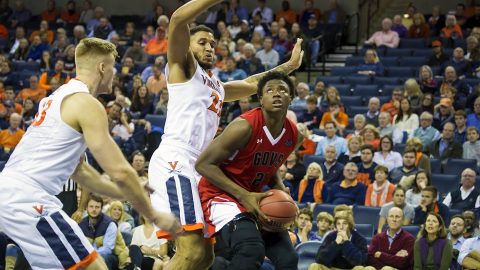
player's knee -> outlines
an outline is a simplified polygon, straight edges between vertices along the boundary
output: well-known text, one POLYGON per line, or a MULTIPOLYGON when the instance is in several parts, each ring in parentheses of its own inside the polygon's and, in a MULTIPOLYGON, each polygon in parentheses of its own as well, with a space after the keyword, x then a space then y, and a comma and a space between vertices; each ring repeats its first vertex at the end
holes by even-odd
POLYGON ((237 261, 243 262, 245 269, 250 269, 254 266, 258 268, 262 265, 265 257, 265 248, 263 242, 256 242, 250 241, 248 242, 243 242, 238 244, 234 248, 234 256, 240 257, 237 261))
POLYGON ((197 266, 202 264, 205 256, 206 254, 205 250, 201 248, 192 248, 190 249, 182 249, 179 253, 178 250, 176 255, 180 256, 191 264, 193 265, 197 265, 197 266))

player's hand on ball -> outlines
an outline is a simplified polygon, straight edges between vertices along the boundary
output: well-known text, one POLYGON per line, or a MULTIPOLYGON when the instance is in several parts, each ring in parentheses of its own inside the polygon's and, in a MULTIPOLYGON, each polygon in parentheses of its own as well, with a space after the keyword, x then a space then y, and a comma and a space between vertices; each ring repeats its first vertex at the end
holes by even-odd
POLYGON ((156 212, 152 221, 157 227, 162 230, 167 232, 175 238, 177 235, 183 232, 182 226, 178 220, 174 215, 167 213, 156 212))
POLYGON ((292 51, 292 54, 290 59, 289 62, 292 66, 294 69, 298 69, 301 66, 304 53, 304 52, 302 49, 302 45, 303 39, 299 38, 297 38, 296 43, 292 51))
POLYGON ((272 193, 270 192, 260 193, 250 192, 241 198, 240 203, 246 208, 248 212, 250 212, 254 214, 259 218, 263 220, 268 220, 268 218, 260 209, 259 202, 264 198, 272 195, 272 193))

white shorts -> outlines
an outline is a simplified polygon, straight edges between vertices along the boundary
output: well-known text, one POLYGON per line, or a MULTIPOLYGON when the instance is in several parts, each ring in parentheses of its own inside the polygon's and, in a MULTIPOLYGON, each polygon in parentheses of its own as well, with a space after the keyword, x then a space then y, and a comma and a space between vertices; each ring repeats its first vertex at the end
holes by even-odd
MULTIPOLYGON (((202 230, 205 228, 202 208, 198 190, 198 183, 201 177, 196 171, 194 167, 199 153, 187 149, 169 145, 160 145, 151 158, 148 171, 149 181, 150 186, 156 191, 150 195, 153 207, 158 211, 172 213, 179 218, 184 230, 189 231, 202 230)), ((163 238, 170 238, 166 232, 159 231, 156 237, 163 238)))
POLYGON ((49 194, 42 189, 31 184, 5 175, 0 175, 0 229, 21 248, 32 269, 77 269, 74 267, 86 267, 97 258, 98 254, 86 238, 77 223, 68 217, 62 210, 62 203, 54 196, 49 194))

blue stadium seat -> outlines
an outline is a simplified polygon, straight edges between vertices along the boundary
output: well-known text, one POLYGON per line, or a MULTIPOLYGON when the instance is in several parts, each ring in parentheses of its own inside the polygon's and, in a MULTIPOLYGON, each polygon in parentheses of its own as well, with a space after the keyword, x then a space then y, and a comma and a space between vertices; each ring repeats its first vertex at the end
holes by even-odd
POLYGON ((316 135, 322 136, 326 136, 326 135, 325 131, 318 129, 312 129, 312 133, 316 135))
POLYGON ((477 161, 473 159, 448 159, 446 165, 444 169, 444 173, 447 174, 457 175, 461 175, 464 169, 469 168, 474 169, 472 170, 477 171, 477 161))
POLYGON ((159 128, 159 130, 162 134, 165 126, 166 116, 163 115, 159 115, 147 114, 145 118, 145 120, 149 121, 151 124, 153 129, 154 128, 159 128))
POLYGON ((355 66, 366 63, 365 62, 365 60, 363 56, 352 56, 354 57, 349 57, 345 59, 345 66, 355 66))
POLYGON ((404 225, 406 226, 402 226, 402 229, 408 232, 414 236, 415 237, 417 236, 419 231, 420 231, 420 226, 418 225, 404 225))
POLYGON ((396 57, 411 56, 412 54, 412 50, 410 49, 395 49, 387 48, 385 56, 388 57, 396 57))
POLYGON ((387 76, 390 77, 413 77, 415 72, 413 71, 415 70, 408 66, 410 65, 405 65, 401 67, 389 67, 387 70, 387 76))
POLYGON ((403 85, 395 84, 397 85, 384 84, 381 89, 382 91, 381 95, 391 97, 395 88, 399 88, 402 89, 403 87, 403 85))
POLYGON ((355 71, 355 67, 335 67, 337 68, 332 68, 331 73, 332 76, 347 76, 353 74, 355 71))
POLYGON ((352 93, 351 88, 352 90, 352 88, 351 84, 331 84, 328 86, 334 86, 338 91, 341 96, 350 96, 352 93))
POLYGON ((393 150, 401 154, 402 156, 405 149, 406 145, 407 144, 405 144, 398 143, 394 145, 393 150))
POLYGON ((4 168, 7 161, 0 161, 0 170, 1 172, 4 168))
POLYGON ((454 39, 453 44, 453 48, 461 47, 462 48, 465 50, 466 48, 466 40, 464 39, 454 39))
POLYGON ((377 98, 379 98, 381 106, 382 105, 386 103, 391 100, 391 96, 377 96, 377 98))
POLYGON ((417 49, 426 48, 426 44, 425 39, 421 38, 412 39, 406 38, 401 38, 400 41, 399 48, 406 48, 417 49))
POLYGON ((420 67, 426 63, 426 58, 424 57, 402 57, 399 61, 401 66, 406 66, 415 68, 415 70, 419 69, 420 67))
POLYGON ((342 104, 346 107, 357 106, 362 106, 362 97, 360 96, 342 96, 341 99, 342 104))
POLYGON ((441 67, 437 66, 433 67, 431 67, 433 75, 435 76, 437 75, 441 75, 442 69, 441 67))
POLYGON ((441 161, 439 159, 431 158, 430 159, 430 163, 431 173, 434 174, 440 174, 442 170, 441 169, 441 161))
POLYGON ((357 114, 363 114, 367 112, 368 111, 368 107, 366 106, 352 106, 347 108, 346 107, 346 111, 349 117, 353 117, 357 114))
POLYGON ((453 191, 458 188, 460 180, 459 176, 455 175, 441 174, 432 174, 432 178, 431 181, 432 185, 436 187, 438 191, 439 195, 440 201, 443 201, 447 193, 453 191))
POLYGON ((355 86, 354 95, 364 96, 363 95, 373 96, 378 95, 378 86, 376 85, 357 85, 355 86))
POLYGON ((341 84, 342 82, 341 77, 339 76, 317 76, 315 83, 315 84, 319 81, 323 81, 326 85, 333 84, 341 84))
MULTIPOLYGON (((371 82, 371 78, 370 76, 360 75, 358 76, 344 76, 343 79, 344 81, 349 83, 353 85, 364 84, 370 84, 371 82)), ((347 74, 350 75, 352 74, 347 74)))
POLYGON ((378 223, 380 210, 380 207, 373 207, 361 206, 359 205, 354 207, 353 211, 355 223, 360 224, 371 224, 375 227, 378 223))
POLYGON ((430 57, 433 53, 432 49, 416 49, 412 51, 414 52, 413 53, 412 56, 417 57, 421 56, 422 57, 430 57))
POLYGON ((321 242, 319 241, 308 241, 298 245, 295 249, 299 257, 298 264, 298 270, 308 270, 308 267, 313 263, 315 263, 315 258, 319 248, 321 246, 321 242))
POLYGON ((398 66, 399 62, 398 57, 382 57, 384 58, 380 58, 380 62, 386 67, 394 66, 398 66))
POLYGON ((309 207, 308 203, 297 203, 297 207, 300 209, 307 208, 309 207))
POLYGON ((474 88, 480 83, 480 79, 476 78, 465 78, 465 81, 473 88, 474 88))
POLYGON ((379 86, 388 85, 399 85, 400 83, 400 78, 396 77, 375 77, 373 78, 374 84, 375 84, 379 86))
POLYGON ((316 220, 317 215, 321 212, 327 212, 333 215, 334 209, 336 206, 337 205, 329 204, 315 204, 313 211, 313 219, 316 220))
POLYGON ((370 224, 360 224, 356 223, 355 226, 356 231, 361 235, 367 240, 367 244, 370 244, 374 234, 374 225, 370 224))
POLYGON ((323 163, 325 160, 325 158, 320 156, 310 155, 304 155, 303 159, 304 163, 303 161, 305 167, 308 167, 311 163, 315 162, 319 164, 323 163))
POLYGON ((36 62, 29 62, 19 61, 16 61, 12 62, 13 71, 20 71, 18 72, 26 71, 39 72, 40 70, 40 63, 36 62))

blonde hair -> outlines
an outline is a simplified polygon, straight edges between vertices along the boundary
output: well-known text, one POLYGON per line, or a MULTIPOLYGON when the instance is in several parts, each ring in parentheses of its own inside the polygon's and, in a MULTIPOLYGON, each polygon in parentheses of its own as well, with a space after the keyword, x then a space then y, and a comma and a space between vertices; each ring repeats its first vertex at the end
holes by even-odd
POLYGON ((118 57, 118 53, 114 44, 105 40, 97 38, 86 38, 81 40, 79 44, 77 45, 75 53, 76 65, 78 68, 78 62, 85 61, 88 59, 98 59, 99 56, 103 56, 112 55, 116 58, 118 57))
POLYGON ((308 171, 310 168, 317 169, 319 172, 319 177, 318 175, 317 179, 323 179, 323 173, 321 167, 318 163, 314 162, 312 162, 312 164, 311 162, 307 168, 307 172, 304 178, 304 179, 308 179, 309 176, 308 171))
POLYGON ((333 216, 330 213, 326 212, 320 212, 317 216, 316 220, 317 222, 323 219, 324 220, 325 220, 331 224, 332 225, 334 220, 333 216))
POLYGON ((417 152, 422 150, 423 146, 423 144, 419 137, 411 137, 406 141, 406 145, 408 146, 412 146, 417 152))
POLYGON ((404 84, 404 86, 405 92, 408 97, 422 96, 422 92, 419 85, 415 79, 408 79, 404 84))
POLYGON ((354 135, 348 140, 347 147, 350 151, 350 146, 352 141, 357 141, 359 143, 359 147, 361 147, 363 144, 363 137, 354 135))
POLYGON ((107 209, 107 214, 108 216, 113 218, 112 215, 113 208, 118 207, 116 208, 120 208, 122 213, 118 221, 119 222, 125 222, 127 218, 127 216, 124 210, 123 203, 119 201, 112 201, 108 210, 107 209))
POLYGON ((423 14, 421 13, 415 13, 412 18, 414 20, 418 18, 419 20, 420 18, 421 24, 421 25, 425 24, 425 18, 423 14))
POLYGON ((336 227, 338 221, 344 219, 342 220, 346 220, 349 225, 349 230, 350 232, 354 230, 355 226, 355 224, 353 216, 350 211, 340 211, 335 214, 334 221, 334 226, 336 227))

